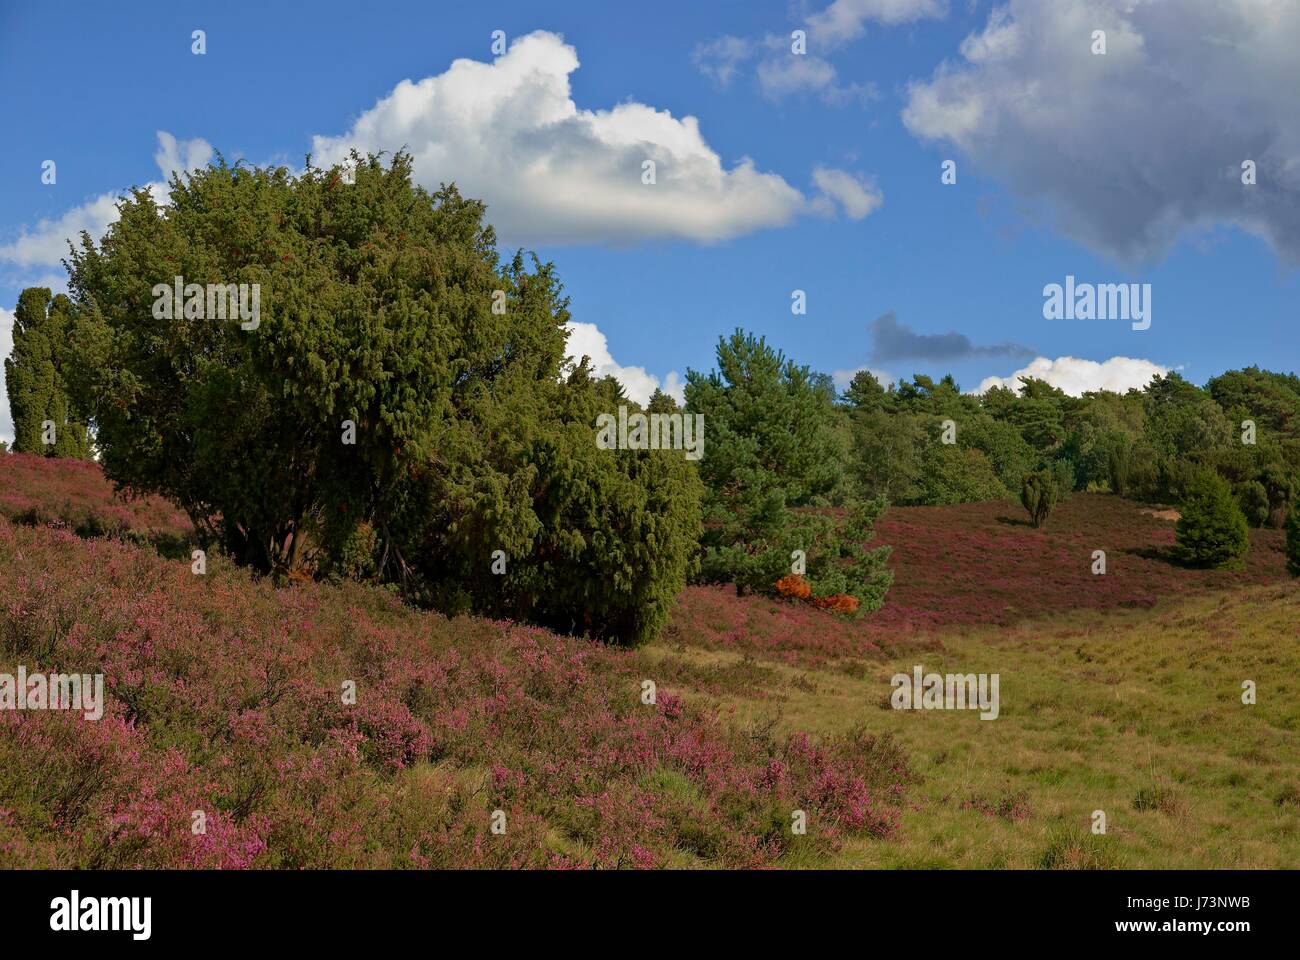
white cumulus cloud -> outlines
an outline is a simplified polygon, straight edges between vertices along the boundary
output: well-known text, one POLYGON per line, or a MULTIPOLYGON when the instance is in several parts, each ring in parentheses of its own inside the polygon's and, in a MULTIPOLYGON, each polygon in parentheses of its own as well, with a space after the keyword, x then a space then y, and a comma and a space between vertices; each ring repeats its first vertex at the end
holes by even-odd
MULTIPOLYGON (((169 182, 174 175, 180 175, 207 165, 215 155, 213 149, 207 141, 200 138, 179 142, 174 135, 164 131, 157 131, 159 148, 155 155, 155 160, 163 176, 163 182, 169 182)), ((160 202, 166 198, 154 192, 155 200, 160 202)), ((151 189, 157 185, 151 184, 151 189)))
MULTIPOLYGON (((808 196, 777 174, 760 171, 748 156, 728 167, 703 138, 698 120, 630 100, 608 109, 581 109, 571 97, 570 76, 579 66, 576 50, 556 34, 538 31, 516 39, 506 53, 490 63, 458 58, 442 73, 417 80, 403 80, 338 136, 313 136, 312 157, 317 166, 348 162, 350 151, 391 153, 404 148, 412 154, 415 179, 429 190, 454 181, 466 195, 486 200, 489 220, 508 243, 537 244, 580 242, 620 245, 659 239, 714 242, 788 224, 801 215, 827 212, 825 194, 808 196), (644 183, 645 161, 654 162, 654 183, 644 183)), ((116 219, 119 191, 98 196, 53 219, 20 229, 16 238, 0 245, 0 260, 24 268, 57 267, 83 229, 98 239, 116 219)), ((182 141, 160 130, 155 160, 164 179, 145 185, 161 203, 169 176, 207 164, 214 152, 204 139, 182 141)), ((727 80, 750 48, 740 38, 722 38, 704 67, 727 80)), ((844 202, 845 210, 861 209, 861 200, 844 202)))
POLYGON ((1139 265, 1160 258, 1185 231, 1226 223, 1267 238, 1285 262, 1300 263, 1300 112, 1296 108, 1300 63, 1294 48, 1300 33, 1300 3, 1284 0, 1011 0, 993 11, 984 30, 963 41, 960 62, 942 64, 928 81, 913 84, 902 118, 913 135, 954 146, 1065 234, 1116 260, 1139 265), (1249 159, 1256 164, 1257 184, 1242 185, 1243 163, 1249 159), (1105 32, 1106 53, 1093 54, 1093 32, 1105 32))
MULTIPOLYGON (((0 260, 24 268, 57 267, 68 254, 68 242, 77 243, 82 231, 86 231, 98 241, 110 225, 118 219, 117 200, 125 194, 124 190, 104 194, 69 210, 55 220, 40 220, 34 228, 22 227, 17 238, 8 244, 0 245, 0 260)), ((145 184, 156 202, 165 202, 167 181, 173 173, 180 173, 205 165, 213 155, 212 147, 203 139, 179 141, 169 133, 160 130, 157 134, 159 146, 154 158, 164 179, 145 184)))
POLYGON ((575 49, 556 34, 540 31, 515 39, 506 53, 490 63, 458 58, 442 74, 401 82, 341 135, 314 137, 313 160, 322 165, 345 161, 353 147, 363 153, 406 147, 413 155, 415 178, 428 188, 454 180, 464 193, 488 201, 490 222, 512 243, 586 242, 620 244, 656 239, 717 241, 788 223, 810 206, 803 194, 776 174, 760 172, 748 157, 728 169, 702 136, 698 120, 630 100, 607 110, 579 108, 571 95, 570 76, 580 65, 575 49), (655 184, 643 184, 643 162, 655 161, 655 184))
POLYGON ((1029 377, 1043 380, 1072 396, 1082 396, 1085 392, 1104 390, 1123 393, 1130 389, 1143 389, 1155 375, 1166 375, 1170 369, 1147 360, 1116 356, 1101 362, 1067 356, 1054 359, 1039 356, 1027 366, 1016 371, 1007 377, 992 376, 984 379, 973 393, 982 394, 997 386, 1019 391, 1021 378, 1029 377))
POLYGON ((57 219, 39 221, 34 228, 22 228, 17 238, 9 244, 0 245, 0 260, 25 268, 55 266, 68 255, 68 240, 75 242, 83 229, 98 239, 118 216, 116 205, 119 194, 105 194, 70 210, 57 219))
POLYGON ((675 399, 679 404, 684 403, 684 382, 675 371, 668 373, 662 381, 639 366, 624 366, 615 361, 609 349, 606 336, 594 323, 570 322, 565 325, 568 335, 566 356, 575 363, 581 362, 583 356, 589 357, 594 375, 598 377, 612 376, 620 382, 629 398, 643 405, 648 402, 655 389, 659 389, 675 399))

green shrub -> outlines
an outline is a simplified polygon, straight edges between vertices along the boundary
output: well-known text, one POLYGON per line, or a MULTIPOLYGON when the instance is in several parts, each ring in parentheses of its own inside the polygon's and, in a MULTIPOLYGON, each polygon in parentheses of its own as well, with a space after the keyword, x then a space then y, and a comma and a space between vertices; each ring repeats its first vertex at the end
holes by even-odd
POLYGON ((1127 478, 1127 495, 1142 501, 1152 502, 1161 499, 1160 469, 1158 463, 1158 456, 1152 447, 1144 443, 1135 445, 1130 456, 1127 478))
POLYGON ((1236 497, 1239 506, 1251 527, 1262 527, 1268 522, 1270 510, 1268 494, 1263 484, 1257 481, 1248 481, 1237 486, 1236 497))
POLYGON ((844 439, 837 430, 840 415, 822 378, 790 360, 761 339, 737 329, 731 337, 718 339, 716 372, 687 371, 686 410, 702 415, 707 426, 709 451, 697 467, 704 486, 701 580, 735 585, 738 594, 750 591, 775 594, 777 581, 791 573, 804 572, 816 596, 841 593, 855 597, 861 610, 878 609, 892 577, 885 565, 888 550, 862 548, 886 502, 881 498, 844 504, 852 510, 852 520, 843 525, 819 509, 839 501, 846 484, 844 439), (806 571, 792 569, 792 552, 804 551, 806 571))
POLYGON ((1178 555, 1189 564, 1206 567, 1219 567, 1238 564, 1247 551, 1249 542, 1247 520, 1232 497, 1228 483, 1210 470, 1201 470, 1190 479, 1186 487, 1180 510, 1181 516, 1176 525, 1178 555))
POLYGON ((1075 488, 1076 480, 1076 471, 1073 463, 1067 459, 1058 459, 1052 462, 1051 470, 1057 493, 1058 500, 1065 500, 1075 488))
POLYGON ((348 530, 337 529, 330 531, 339 541, 328 543, 328 551, 322 563, 320 572, 327 576, 366 581, 374 579, 377 573, 381 547, 379 536, 371 525, 363 522, 348 530))
POLYGON ((1120 496, 1125 496, 1129 489, 1130 472, 1132 464, 1133 446, 1126 436, 1119 435, 1118 439, 1110 446, 1108 454, 1109 481, 1112 492, 1120 496))
POLYGON ((681 450, 602 450, 594 441, 594 425, 601 414, 617 415, 619 405, 628 405, 630 417, 640 409, 621 397, 612 381, 593 381, 583 366, 562 382, 539 382, 510 401, 508 394, 476 410, 456 431, 446 472, 430 471, 411 481, 406 509, 392 523, 403 561, 412 569, 411 588, 440 611, 472 610, 631 645, 651 639, 667 619, 671 605, 693 570, 700 533, 700 484, 695 468, 681 450))
POLYGON ((1293 497, 1300 493, 1300 486, 1290 472, 1290 468, 1280 462, 1274 461, 1265 465, 1258 478, 1267 493, 1269 508, 1269 525, 1275 528, 1283 528, 1293 497))
POLYGON ((920 501, 927 505, 967 503, 1004 499, 1008 496, 1008 492, 985 454, 979 450, 932 442, 926 449, 922 458, 923 471, 919 481, 921 493, 920 501))
POLYGON ((1195 482, 1204 469, 1188 461, 1169 457, 1160 457, 1158 461, 1159 479, 1158 493, 1161 498, 1173 502, 1182 502, 1195 482))
POLYGON ((1029 514, 1034 527, 1042 527, 1058 500, 1059 496, 1055 478, 1050 470, 1040 470, 1029 474, 1023 478, 1021 490, 1021 502, 1029 514))
POLYGON ((1291 504, 1288 518, 1286 522, 1286 558, 1288 571, 1294 576, 1300 577, 1300 493, 1291 504))
MULTIPOLYGON (((988 416, 967 416, 962 419, 959 440, 961 446, 978 450, 986 457, 1006 492, 1016 489, 1024 473, 1032 469, 1038 458, 1037 452, 1023 439, 1019 428, 1013 423, 996 420, 988 416)), ((1005 492, 998 496, 1007 496, 1005 492)))
POLYGON ((14 308, 11 355, 3 360, 5 382, 14 429, 13 451, 64 458, 91 459, 91 446, 85 419, 79 415, 68 394, 67 377, 75 360, 76 345, 72 333, 75 317, 74 303, 64 294, 53 295, 47 287, 32 287, 22 291, 14 308), (55 425, 53 443, 46 443, 45 422, 55 425))

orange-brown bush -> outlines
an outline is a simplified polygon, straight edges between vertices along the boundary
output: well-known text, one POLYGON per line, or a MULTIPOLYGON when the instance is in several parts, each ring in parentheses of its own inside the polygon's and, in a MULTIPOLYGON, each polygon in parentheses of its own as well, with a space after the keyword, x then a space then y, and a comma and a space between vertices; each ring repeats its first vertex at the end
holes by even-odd
POLYGON ((776 582, 776 589, 780 595, 802 600, 807 599, 811 594, 811 586, 798 574, 788 574, 776 582))

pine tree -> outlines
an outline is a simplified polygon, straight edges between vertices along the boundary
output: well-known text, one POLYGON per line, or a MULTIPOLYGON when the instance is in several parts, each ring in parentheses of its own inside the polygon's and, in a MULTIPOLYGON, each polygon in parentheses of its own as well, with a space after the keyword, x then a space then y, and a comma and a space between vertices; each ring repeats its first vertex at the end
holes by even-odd
POLYGON ((1184 561, 1195 566, 1218 567, 1238 564, 1247 551, 1249 542, 1247 521, 1233 497, 1228 483, 1210 470, 1203 469, 1196 472, 1187 484, 1176 526, 1177 552, 1184 561))
POLYGON ((730 338, 720 339, 717 349, 718 370, 710 374, 687 371, 686 410, 703 415, 710 453, 698 465, 705 489, 701 577, 708 582, 733 583, 738 591, 775 592, 776 582, 792 572, 792 555, 801 550, 806 575, 816 596, 848 594, 858 599, 862 610, 878 609, 891 578, 885 566, 888 549, 864 550, 875 520, 886 506, 883 500, 853 507, 853 522, 844 526, 817 509, 838 499, 843 492, 845 451, 837 426, 833 392, 827 389, 824 380, 767 345, 764 339, 737 330, 730 338))

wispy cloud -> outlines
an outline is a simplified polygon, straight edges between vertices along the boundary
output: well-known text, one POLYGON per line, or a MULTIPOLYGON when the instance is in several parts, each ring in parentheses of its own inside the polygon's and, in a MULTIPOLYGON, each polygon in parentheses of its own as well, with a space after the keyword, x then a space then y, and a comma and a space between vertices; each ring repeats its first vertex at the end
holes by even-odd
POLYGON ((765 97, 776 102, 795 95, 813 95, 832 105, 869 102, 880 97, 874 84, 844 83, 828 55, 865 34, 869 22, 890 26, 947 16, 946 0, 836 0, 795 27, 805 33, 803 50, 794 52, 792 32, 769 33, 757 39, 725 35, 697 46, 692 57, 697 67, 721 86, 728 86, 749 62, 757 61, 754 72, 760 90, 765 97))
MULTIPOLYGON (((34 228, 22 227, 17 238, 8 244, 0 245, 0 261, 25 269, 58 267, 67 254, 69 241, 76 242, 83 230, 98 240, 118 217, 117 202, 127 191, 123 189, 101 195, 85 203, 70 209, 56 219, 39 221, 34 228)), ((166 199, 166 182, 173 174, 188 171, 207 164, 213 156, 212 147, 203 139, 181 141, 166 131, 159 131, 157 135, 159 148, 154 157, 163 179, 144 184, 159 204, 166 199)))

